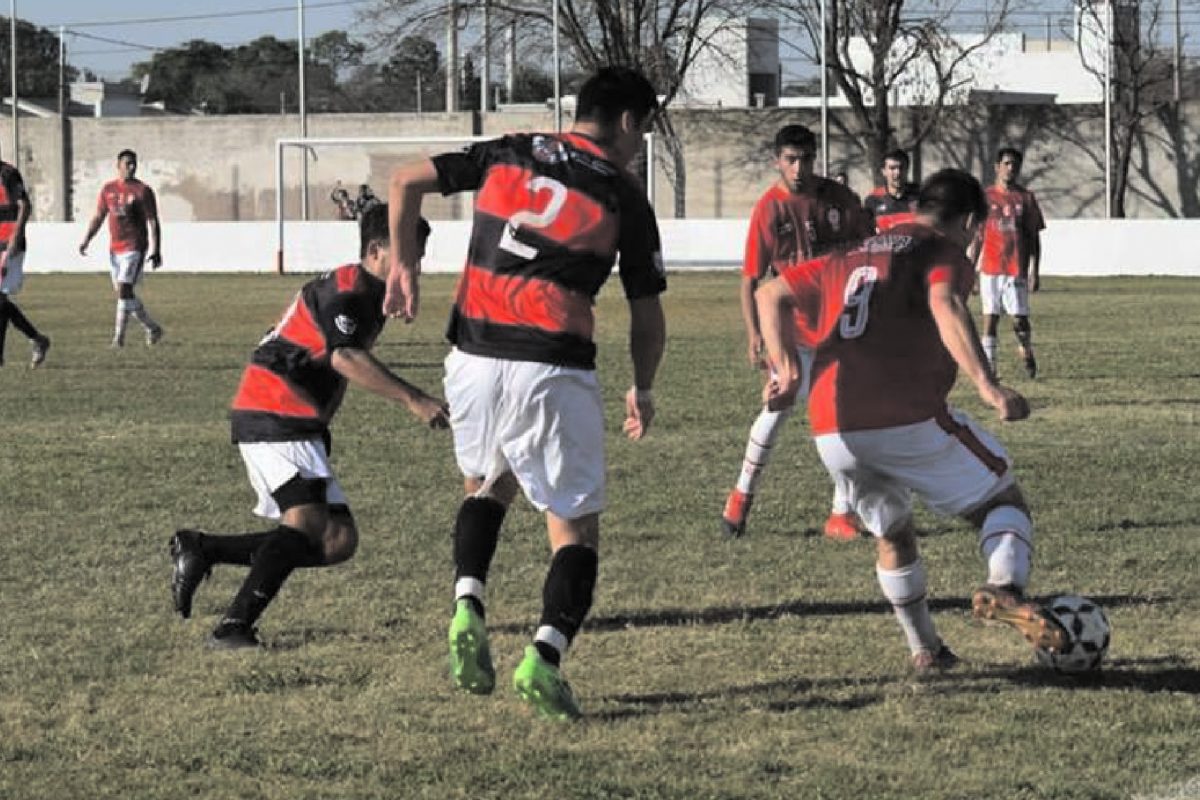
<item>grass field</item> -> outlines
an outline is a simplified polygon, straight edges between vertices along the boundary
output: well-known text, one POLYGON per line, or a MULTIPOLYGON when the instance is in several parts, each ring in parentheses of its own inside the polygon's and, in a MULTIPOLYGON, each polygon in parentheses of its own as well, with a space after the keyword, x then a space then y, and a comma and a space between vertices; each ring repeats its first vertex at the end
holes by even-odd
MULTIPOLYGON (((601 369, 609 413, 610 499, 595 607, 564 667, 588 715, 580 725, 552 725, 528 717, 507 685, 536 621, 548 552, 540 519, 522 503, 509 515, 489 586, 489 620, 501 685, 489 699, 454 694, 444 668, 451 595, 450 529, 460 490, 447 434, 423 430, 399 408, 352 389, 334 428, 334 462, 363 532, 358 557, 340 568, 297 572, 262 621, 265 653, 211 654, 201 644, 245 573, 223 567, 199 590, 195 620, 182 624, 170 611, 166 541, 182 525, 227 532, 260 529, 238 454, 229 444, 225 409, 244 359, 304 278, 164 274, 151 276, 142 295, 168 332, 161 346, 108 350, 112 308, 106 276, 33 276, 19 300, 55 342, 43 369, 26 371, 27 343, 11 330, 0 384, 4 445, 0 469, 0 798, 851 798, 1179 798, 1200 796, 1200 622, 1197 579, 1200 380, 1200 279, 1047 279, 1034 304, 1042 378, 1024 381, 1007 332, 1000 367, 1034 404, 1030 421, 1001 425, 962 387, 954 400, 999 434, 1014 457, 1038 524, 1033 593, 1083 592, 1102 601, 1115 628, 1110 660, 1101 678, 1081 683, 1039 669, 1016 634, 969 621, 969 595, 984 574, 973 533, 956 523, 919 515, 936 623, 967 664, 942 678, 914 683, 901 635, 875 583, 871 542, 828 543, 814 531, 826 514, 830 488, 801 422, 785 431, 744 540, 722 541, 716 520, 757 405, 758 378, 744 363, 733 273, 675 275, 668 296, 669 348, 656 392, 661 417, 645 442, 619 438, 620 394, 628 384, 625 311, 614 281, 599 301, 601 369)), ((377 351, 397 372, 438 389, 451 278, 428 276, 419 323, 389 326, 377 351)))

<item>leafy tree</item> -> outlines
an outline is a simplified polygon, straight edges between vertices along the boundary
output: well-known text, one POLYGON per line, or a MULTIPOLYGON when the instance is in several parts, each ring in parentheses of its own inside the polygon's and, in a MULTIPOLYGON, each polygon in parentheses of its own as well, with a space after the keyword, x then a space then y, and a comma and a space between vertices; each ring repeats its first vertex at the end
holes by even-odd
MULTIPOLYGON (((60 46, 58 34, 18 18, 17 22, 18 64, 18 95, 35 98, 57 97, 59 92, 60 46)), ((3 29, 0 35, 0 73, 5 96, 10 95, 9 77, 11 73, 10 18, 0 16, 0 23, 3 29)), ((79 74, 77 69, 68 65, 65 70, 65 80, 69 82, 76 79, 79 74)))

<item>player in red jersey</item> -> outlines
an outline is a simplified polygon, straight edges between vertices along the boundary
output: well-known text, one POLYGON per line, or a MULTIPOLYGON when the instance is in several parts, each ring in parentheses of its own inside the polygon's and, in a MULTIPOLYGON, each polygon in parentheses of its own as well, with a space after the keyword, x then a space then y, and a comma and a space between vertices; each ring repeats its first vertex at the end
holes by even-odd
POLYGON ((164 330, 151 317, 140 299, 136 298, 135 289, 141 278, 144 263, 148 262, 153 270, 161 266, 161 232, 155 194, 149 186, 135 177, 138 165, 136 152, 127 149, 120 152, 117 158, 117 178, 106 183, 100 191, 95 213, 90 221, 79 249, 80 255, 86 255, 88 245, 107 216, 110 239, 110 262, 113 286, 116 293, 116 314, 112 347, 123 347, 128 317, 132 315, 145 328, 147 345, 155 345, 161 338, 164 330))
MULTIPOLYGON (((780 129, 775 136, 775 165, 781 177, 759 198, 752 213, 746 244, 740 292, 741 308, 748 341, 747 358, 753 367, 763 369, 762 339, 753 294, 759 283, 787 267, 826 252, 837 245, 859 240, 870 231, 858 197, 839 182, 815 175, 813 168, 816 150, 816 136, 803 125, 789 125, 780 129)), ((723 508, 721 526, 726 536, 742 537, 758 483, 768 463, 780 429, 794 409, 789 405, 773 409, 763 408, 751 428, 740 475, 723 508)), ((858 536, 858 525, 839 487, 835 486, 832 511, 824 526, 826 536, 846 540, 858 536)))
POLYGON ((1012 625, 1037 646, 1056 649, 1066 644, 1066 632, 1044 610, 1023 598, 1031 567, 1033 524, 1003 447, 965 415, 948 407, 947 397, 961 368, 983 399, 1005 420, 1025 419, 1030 409, 1021 394, 999 384, 984 360, 966 303, 974 279, 966 249, 988 210, 980 182, 962 170, 942 170, 921 186, 916 218, 866 240, 857 248, 791 267, 758 291, 757 304, 766 348, 775 371, 763 394, 769 407, 792 403, 804 383, 804 369, 795 356, 795 338, 816 348, 808 400, 813 435, 824 464, 847 485, 849 497, 861 520, 877 539, 877 578, 905 633, 914 666, 919 671, 952 666, 958 660, 937 634, 926 600, 926 572, 920 557, 912 517, 912 493, 918 494, 933 511, 966 519, 980 531, 980 548, 988 567, 987 582, 972 596, 975 616, 1012 625))
POLYGON ((403 269, 390 284, 386 310, 410 318, 417 312, 418 275, 411 262, 413 227, 424 194, 475 191, 474 221, 467 262, 459 283, 447 334, 454 347, 447 359, 445 383, 458 465, 464 477, 465 498, 459 508, 454 530, 455 612, 449 631, 452 678, 459 688, 478 695, 493 692, 495 679, 484 617, 485 584, 504 517, 519 488, 545 517, 553 556, 544 583, 541 623, 513 676, 513 688, 539 715, 561 719, 580 717, 579 705, 560 671, 561 661, 590 608, 598 569, 599 514, 605 503, 604 419, 595 361, 593 302, 619 254, 619 273, 629 305, 633 386, 626 395, 625 433, 634 440, 644 437, 655 415, 651 391, 664 346, 665 326, 659 295, 666 287, 656 218, 638 181, 626 171, 658 106, 654 89, 640 73, 614 66, 597 71, 581 87, 573 129, 565 134, 514 134, 401 166, 390 179, 394 258, 403 269))
POLYGON ((0 366, 2 366, 7 329, 10 324, 30 339, 33 347, 30 367, 35 368, 43 364, 50 345, 50 339, 40 333, 10 297, 20 291, 24 281, 23 263, 26 250, 25 228, 30 214, 30 203, 21 174, 14 165, 0 160, 0 366))
POLYGON ((1038 291, 1041 253, 1040 231, 1045 228, 1044 218, 1034 194, 1018 183, 1023 160, 1022 152, 1010 147, 999 149, 995 166, 995 181, 986 191, 990 213, 978 249, 979 285, 984 325, 983 348, 991 367, 995 372, 998 355, 997 332, 999 316, 1003 313, 1013 317, 1013 326, 1026 371, 1030 378, 1036 377, 1037 365, 1032 344, 1029 291, 1038 291))
POLYGON ((210 647, 223 650, 258 647, 255 623, 295 568, 332 566, 350 558, 357 548, 358 532, 345 495, 329 464, 330 422, 340 406, 349 382, 401 404, 432 429, 448 427, 446 405, 392 373, 370 352, 386 321, 380 310, 390 265, 386 206, 379 206, 364 214, 360 222, 361 262, 341 266, 304 285, 275 327, 259 342, 242 377, 231 406, 231 439, 238 445, 258 500, 255 513, 279 524, 264 532, 219 536, 188 529, 178 531, 169 542, 174 566, 171 585, 176 612, 190 618, 194 592, 215 564, 249 565, 249 574, 208 641, 210 647))
POLYGON ((863 202, 865 212, 873 219, 875 233, 881 232, 899 223, 911 221, 915 211, 919 186, 908 181, 908 174, 910 163, 909 155, 901 148, 889 152, 884 156, 880 169, 885 184, 872 189, 863 202))

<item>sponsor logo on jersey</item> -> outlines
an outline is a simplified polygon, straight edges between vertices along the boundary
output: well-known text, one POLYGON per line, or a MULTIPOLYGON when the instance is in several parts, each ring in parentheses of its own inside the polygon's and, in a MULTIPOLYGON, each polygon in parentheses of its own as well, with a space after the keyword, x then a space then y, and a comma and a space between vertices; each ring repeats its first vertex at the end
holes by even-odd
POLYGON ((357 328, 357 322, 352 318, 344 314, 339 314, 334 321, 336 328, 344 335, 348 336, 353 335, 357 328))
POLYGON ((569 158, 569 154, 562 142, 557 139, 535 134, 532 141, 532 153, 535 159, 546 164, 565 163, 569 158))

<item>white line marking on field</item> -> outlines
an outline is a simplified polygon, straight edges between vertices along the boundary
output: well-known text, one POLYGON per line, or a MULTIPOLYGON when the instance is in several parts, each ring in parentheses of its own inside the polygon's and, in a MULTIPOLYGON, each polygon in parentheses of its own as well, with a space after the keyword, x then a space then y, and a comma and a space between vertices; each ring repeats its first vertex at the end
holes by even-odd
POLYGON ((1200 776, 1152 794, 1136 794, 1132 800, 1200 800, 1200 776))

